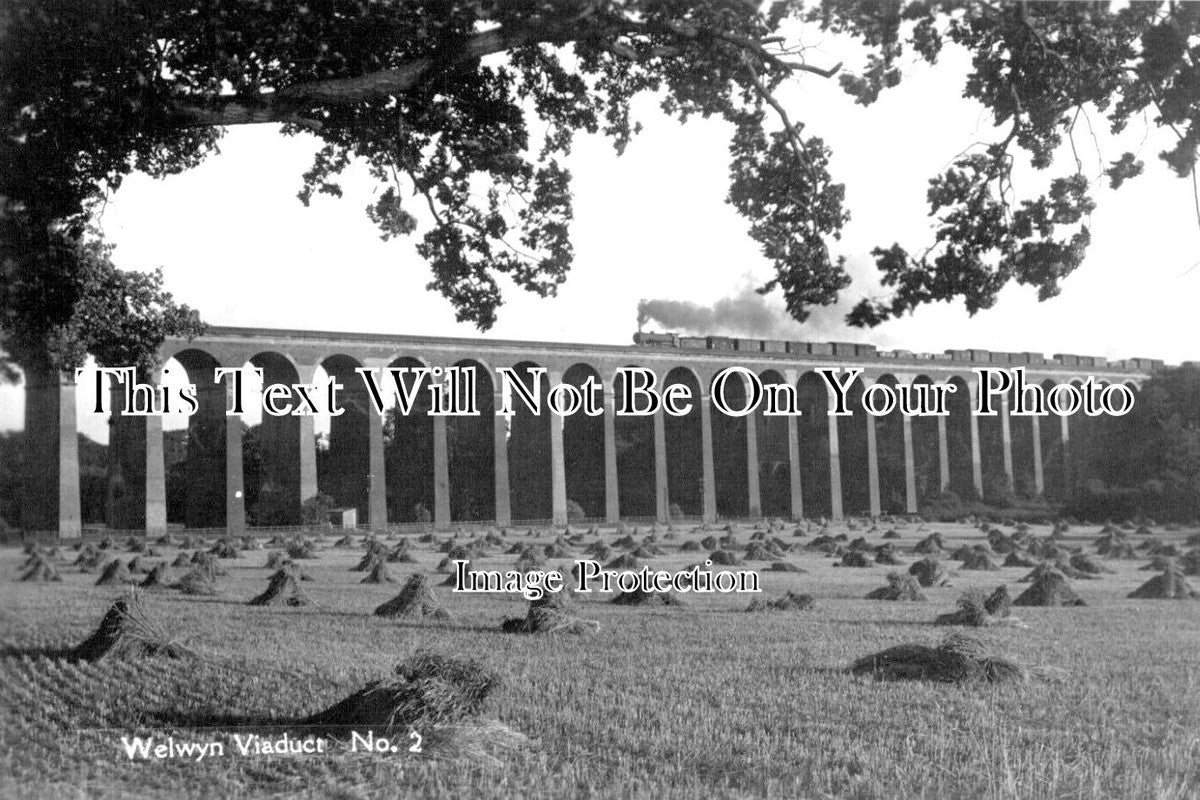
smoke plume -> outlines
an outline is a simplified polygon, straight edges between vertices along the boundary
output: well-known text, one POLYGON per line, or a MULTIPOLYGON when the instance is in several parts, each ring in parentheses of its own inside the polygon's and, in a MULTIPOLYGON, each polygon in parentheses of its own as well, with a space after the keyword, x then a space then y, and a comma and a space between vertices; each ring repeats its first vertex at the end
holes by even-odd
POLYGON ((816 341, 870 341, 879 345, 885 344, 877 331, 868 332, 847 326, 844 320, 848 309, 840 305, 813 308, 807 321, 803 325, 789 315, 782 300, 758 294, 752 285, 745 285, 737 292, 708 305, 685 301, 662 299, 643 299, 638 303, 638 330, 652 323, 661 330, 688 335, 720 335, 740 338, 816 341))

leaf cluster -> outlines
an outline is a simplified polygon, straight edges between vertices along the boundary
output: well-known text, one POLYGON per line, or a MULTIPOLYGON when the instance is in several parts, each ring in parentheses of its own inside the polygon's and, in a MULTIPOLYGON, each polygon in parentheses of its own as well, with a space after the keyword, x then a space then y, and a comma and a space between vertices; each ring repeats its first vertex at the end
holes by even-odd
MULTIPOLYGON (((786 83, 837 76, 843 89, 866 106, 903 79, 900 66, 909 53, 933 63, 948 44, 968 49, 973 57, 962 91, 993 113, 1001 138, 961 155, 929 184, 932 238, 922 250, 897 243, 873 251, 887 295, 862 300, 848 317, 854 325, 874 325, 934 301, 962 299, 970 312, 992 307, 1001 288, 1015 281, 1051 298, 1086 256, 1094 189, 1077 160, 1060 169, 1055 159, 1082 113, 1100 113, 1116 132, 1145 115, 1176 134, 1177 145, 1159 156, 1176 174, 1193 174, 1200 133, 1200 7, 1184 3, 965 3, 912 0, 747 3, 736 0, 389 0, 100 0, 70 5, 13 0, 0 10, 0 195, 22 210, 28 230, 55 229, 78 241, 94 204, 134 169, 160 176, 191 168, 216 150, 222 126, 275 121, 286 133, 313 132, 323 143, 300 184, 299 199, 342 195, 342 176, 351 164, 364 163, 378 188, 365 212, 384 239, 418 235, 417 250, 432 270, 429 288, 449 298, 459 318, 486 330, 494 324, 506 282, 543 296, 554 295, 573 265, 571 173, 564 166, 578 132, 604 135, 621 153, 640 129, 630 110, 636 97, 649 94, 675 119, 721 117, 731 128, 728 199, 776 272, 759 290, 782 289, 790 314, 803 321, 814 306, 834 304, 850 282, 836 244, 847 220, 845 189, 830 172, 831 151, 779 97, 786 83), (810 63, 799 41, 812 29, 856 38, 868 51, 860 69, 810 63), (1051 175, 1041 195, 1019 196, 1011 177, 1018 156, 1051 175)), ((44 336, 47 321, 90 329, 102 316, 73 318, 77 288, 105 292, 44 236, 5 268, 5 290, 0 335, 25 341, 44 336)), ((1126 152, 1105 171, 1116 189, 1143 172, 1143 161, 1126 152)), ((135 326, 109 331, 119 337, 157 334, 135 326)), ((76 341, 99 341, 100 335, 76 333, 76 341)))

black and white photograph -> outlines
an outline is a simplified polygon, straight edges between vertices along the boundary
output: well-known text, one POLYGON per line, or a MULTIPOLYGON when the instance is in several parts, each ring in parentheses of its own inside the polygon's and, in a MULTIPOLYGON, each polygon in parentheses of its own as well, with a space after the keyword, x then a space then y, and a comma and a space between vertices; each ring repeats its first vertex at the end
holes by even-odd
POLYGON ((1043 798, 1200 799, 1200 2, 970 0, 0 0, 0 798, 1043 798))

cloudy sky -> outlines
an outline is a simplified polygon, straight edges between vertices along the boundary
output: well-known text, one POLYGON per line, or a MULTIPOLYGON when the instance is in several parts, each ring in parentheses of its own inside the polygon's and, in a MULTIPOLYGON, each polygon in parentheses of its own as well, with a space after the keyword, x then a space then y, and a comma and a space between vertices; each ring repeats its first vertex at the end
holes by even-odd
MULTIPOLYGON (((745 294, 772 274, 735 212, 725 204, 728 128, 721 122, 696 120, 683 125, 663 117, 650 98, 636 107, 645 129, 620 158, 601 137, 581 137, 570 159, 575 191, 575 267, 556 298, 542 299, 510 287, 496 326, 486 334, 456 322, 450 303, 425 291, 430 271, 414 252, 415 238, 384 243, 363 212, 376 189, 361 170, 348 179, 344 199, 318 198, 306 209, 295 197, 318 142, 309 136, 284 138, 273 125, 230 128, 217 155, 192 171, 160 181, 134 175, 110 198, 99 221, 122 268, 163 268, 167 287, 211 324, 621 344, 631 342, 639 299, 676 299, 706 305, 745 294)), ((914 63, 902 84, 868 108, 857 106, 831 81, 812 75, 801 76, 782 98, 790 113, 832 146, 831 172, 845 184, 851 221, 835 251, 848 257, 854 283, 840 308, 817 313, 810 325, 794 327, 794 339, 870 341, 882 347, 934 352, 962 348, 1157 357, 1172 363, 1200 358, 1193 321, 1200 288, 1200 237, 1190 182, 1173 177, 1155 156, 1169 143, 1162 133, 1133 130, 1114 141, 1098 114, 1080 122, 1075 137, 1085 173, 1092 178, 1128 148, 1147 161, 1147 173, 1116 192, 1102 187, 1091 222, 1093 242, 1085 264, 1064 283, 1061 296, 1039 304, 1032 289, 1009 287, 994 309, 969 317, 960 303, 942 303, 869 331, 846 328, 839 320, 855 299, 877 287, 869 250, 896 242, 921 250, 932 239, 925 201, 926 183, 966 147, 1002 136, 979 106, 960 98, 967 56, 950 50, 936 67, 914 63)), ((19 388, 0 386, 0 430, 20 428, 24 408, 19 388)), ((836 63, 846 55, 843 43, 825 38, 807 55, 811 63, 836 63)), ((1021 170, 1016 190, 1030 196, 1051 177, 1021 170)), ((780 297, 767 297, 765 308, 777 332, 787 332, 780 297)), ((80 428, 104 441, 105 424, 80 412, 80 428)), ((1050 173, 1065 174, 1071 161, 1069 152, 1050 173)))

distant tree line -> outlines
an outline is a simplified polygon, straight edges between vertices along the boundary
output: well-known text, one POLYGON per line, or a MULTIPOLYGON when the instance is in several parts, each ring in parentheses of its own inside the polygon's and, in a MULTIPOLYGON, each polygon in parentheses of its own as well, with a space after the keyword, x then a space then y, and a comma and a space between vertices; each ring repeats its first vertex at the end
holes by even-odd
MULTIPOLYGON (((106 517, 108 474, 108 449, 106 445, 95 442, 83 434, 78 434, 79 469, 82 515, 84 524, 104 523, 106 517)), ((22 432, 0 433, 0 532, 20 525, 22 488, 25 458, 24 437, 22 432)))
POLYGON ((1127 416, 1105 419, 1083 455, 1083 469, 1064 510, 1069 515, 1087 519, 1125 519, 1143 516, 1160 520, 1192 520, 1200 518, 1200 367, 1182 366, 1161 371, 1145 383, 1132 411, 1127 416))

